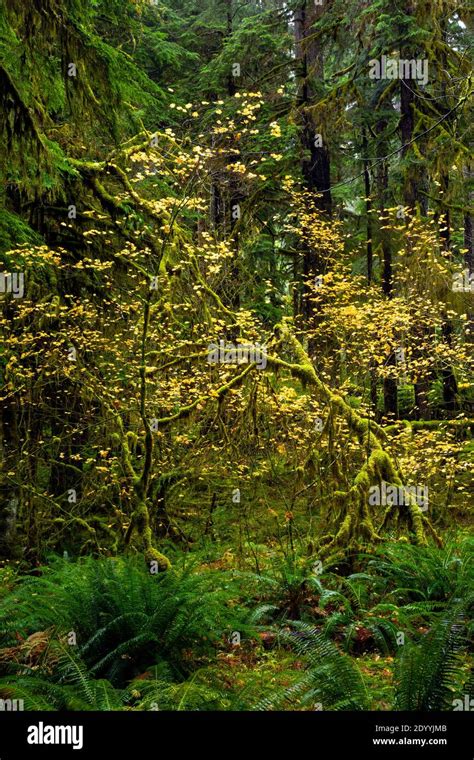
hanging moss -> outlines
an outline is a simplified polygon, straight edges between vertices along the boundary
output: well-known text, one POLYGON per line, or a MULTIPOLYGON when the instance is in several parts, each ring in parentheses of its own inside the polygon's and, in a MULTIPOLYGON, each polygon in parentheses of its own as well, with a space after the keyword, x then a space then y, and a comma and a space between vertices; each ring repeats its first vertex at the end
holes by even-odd
MULTIPOLYGON (((23 244, 28 243, 32 245, 41 245, 43 242, 42 238, 23 220, 17 215, 8 211, 4 208, 0 210, 0 255, 23 244)), ((4 259, 7 270, 13 269, 7 256, 4 259)), ((18 269, 17 261, 16 265, 18 269)))
POLYGON ((392 506, 385 511, 379 531, 375 529, 368 502, 369 488, 374 484, 379 484, 383 481, 399 486, 403 486, 403 478, 395 462, 386 448, 386 436, 382 428, 360 415, 338 394, 334 393, 320 380, 304 348, 294 335, 286 321, 276 328, 277 334, 282 342, 286 343, 292 354, 296 356, 298 364, 286 362, 276 357, 267 357, 269 366, 284 367, 303 382, 315 389, 320 398, 328 404, 330 418, 342 417, 357 437, 363 450, 368 450, 368 458, 354 478, 351 488, 346 492, 336 491, 334 498, 342 504, 343 512, 342 522, 336 527, 334 535, 321 537, 320 546, 324 556, 329 556, 340 547, 356 551, 366 542, 377 542, 381 540, 380 532, 395 517, 398 529, 402 529, 402 522, 408 528, 411 541, 422 546, 427 543, 426 530, 433 535, 434 530, 426 516, 424 516, 414 498, 410 496, 408 505, 392 506))

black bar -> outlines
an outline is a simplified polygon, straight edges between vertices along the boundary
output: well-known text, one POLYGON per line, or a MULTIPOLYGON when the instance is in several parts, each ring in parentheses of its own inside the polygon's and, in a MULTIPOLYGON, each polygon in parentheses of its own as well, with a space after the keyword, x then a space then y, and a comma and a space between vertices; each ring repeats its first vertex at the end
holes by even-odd
POLYGON ((311 760, 329 752, 328 760, 338 760, 343 752, 379 758, 448 758, 452 760, 473 760, 472 713, 468 711, 420 713, 384 712, 255 712, 251 713, 205 712, 150 712, 6 712, 0 713, 0 760, 20 760, 24 757, 88 758, 103 755, 106 760, 110 758, 134 758, 147 755, 154 759, 170 753, 179 757, 185 752, 203 751, 212 758, 241 752, 243 760, 250 760, 260 751, 267 758, 271 751, 278 751, 278 758, 288 754, 288 760, 306 754, 311 760), (48 744, 50 738, 58 741, 67 740, 77 745, 77 750, 70 744, 48 744), (32 741, 43 739, 43 744, 28 743, 28 736, 32 741), (65 728, 57 732, 55 726, 65 728))

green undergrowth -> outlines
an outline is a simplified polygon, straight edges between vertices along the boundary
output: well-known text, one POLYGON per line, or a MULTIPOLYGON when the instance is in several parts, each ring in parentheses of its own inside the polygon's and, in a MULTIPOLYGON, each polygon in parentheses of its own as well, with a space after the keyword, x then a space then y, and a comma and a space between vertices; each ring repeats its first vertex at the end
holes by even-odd
POLYGON ((450 709, 472 691, 473 596, 473 539, 457 539, 441 549, 411 547, 407 544, 387 544, 377 553, 358 557, 359 571, 344 575, 318 565, 314 558, 285 556, 275 550, 262 555, 259 571, 232 567, 233 555, 205 550, 188 553, 175 552, 173 570, 155 575, 140 557, 69 559, 52 558, 47 566, 26 576, 9 565, 0 568, 0 699, 23 699, 26 710, 331 710, 450 709))

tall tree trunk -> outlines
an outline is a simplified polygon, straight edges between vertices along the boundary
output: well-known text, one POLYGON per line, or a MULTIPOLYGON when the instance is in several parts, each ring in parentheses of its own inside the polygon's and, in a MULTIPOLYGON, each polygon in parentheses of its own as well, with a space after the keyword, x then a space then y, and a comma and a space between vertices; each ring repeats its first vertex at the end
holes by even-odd
POLYGON ((365 201, 366 215, 366 250, 367 272, 367 280, 369 284, 372 282, 373 274, 373 257, 372 224, 372 204, 371 193, 370 170, 370 163, 368 159, 368 147, 367 130, 364 126, 362 132, 362 140, 364 175, 365 201))
MULTIPOLYGON (((401 112, 400 123, 401 143, 402 147, 401 156, 406 162, 406 166, 403 184, 403 198, 405 207, 408 207, 408 217, 416 211, 417 207, 426 212, 426 203, 420 204, 422 177, 416 162, 411 160, 413 151, 412 144, 414 133, 414 108, 416 100, 416 81, 410 76, 404 76, 400 81, 400 106, 401 112)), ((416 416, 422 419, 428 419, 430 415, 428 400, 428 394, 430 386, 430 377, 424 377, 414 385, 416 416)), ((417 51, 409 44, 401 43, 400 50, 400 59, 411 60, 416 58, 417 51)), ((404 11, 407 16, 414 16, 414 3, 410 0, 406 0, 404 11)), ((406 29, 400 29, 402 40, 406 29)))
MULTIPOLYGON (((240 307, 240 281, 239 238, 238 225, 241 214, 241 201, 244 199, 239 190, 238 183, 234 175, 229 178, 229 211, 228 209, 233 254, 229 276, 230 276, 230 296, 228 300, 230 308, 237 311, 240 307)), ((227 26, 226 35, 227 39, 231 39, 233 32, 233 0, 226 0, 227 10, 227 26)), ((232 70, 229 74, 227 82, 227 93, 229 98, 233 98, 237 90, 235 79, 232 70)), ((238 162, 241 157, 240 153, 232 153, 231 162, 238 162)))
MULTIPOLYGON (((470 277, 474 277, 474 260, 473 237, 473 218, 471 210, 474 203, 474 191, 472 186, 474 175, 472 164, 468 164, 464 170, 464 177, 466 181, 467 190, 466 195, 466 210, 464 216, 464 263, 470 277)), ((471 307, 467 313, 467 323, 468 331, 466 334, 466 338, 469 343, 474 342, 474 314, 471 307)))
MULTIPOLYGON (((443 393, 443 398, 445 410, 449 413, 454 413, 457 409, 457 394, 458 390, 456 378, 454 373, 452 367, 448 365, 442 371, 443 393)), ((442 328, 443 337, 447 345, 451 348, 452 340, 453 328, 451 320, 446 316, 443 321, 442 328)))
MULTIPOLYGON (((448 365, 442 368, 441 375, 443 390, 443 401, 445 410, 448 414, 456 412, 457 407, 457 395, 458 389, 455 375, 452 366, 448 365)), ((449 206, 446 202, 445 212, 442 219, 442 225, 440 231, 440 235, 444 243, 445 249, 451 259, 450 248, 450 242, 451 238, 450 229, 450 213, 449 206)), ((443 313, 442 334, 447 346, 451 348, 452 343, 453 327, 452 323, 447 314, 443 313)), ((441 183, 443 190, 443 199, 447 199, 449 187, 449 176, 446 172, 441 179, 441 183)))
MULTIPOLYGON (((324 80, 324 63, 320 43, 314 39, 313 24, 323 15, 324 6, 315 5, 311 0, 301 0, 294 13, 295 31, 295 53, 298 64, 298 107, 301 123, 300 135, 302 152, 301 170, 307 190, 314 193, 314 201, 316 208, 329 217, 332 208, 329 151, 318 129, 311 111, 317 97, 315 82, 324 80)), ((303 257, 303 288, 302 309, 304 319, 307 325, 314 326, 315 311, 312 299, 315 277, 324 271, 323 252, 305 244, 302 251, 303 257)), ((314 352, 314 341, 309 339, 308 350, 311 356, 314 352)))
MULTIPOLYGON (((331 215, 332 202, 330 188, 330 161, 328 148, 318 130, 310 109, 315 102, 316 96, 315 81, 323 81, 324 63, 320 43, 314 39, 313 25, 324 13, 324 5, 316 5, 310 0, 301 0, 294 13, 295 43, 295 53, 298 64, 298 108, 301 125, 300 137, 302 150, 301 169, 307 191, 315 193, 314 201, 317 208, 326 215, 331 215)), ((303 313, 306 323, 312 323, 314 315, 314 306, 311 300, 314 278, 323 273, 324 265, 322 254, 308 245, 303 248, 303 274, 304 278, 303 313)))
POLYGON ((474 191, 472 187, 474 176, 474 172, 472 168, 472 164, 468 164, 463 171, 467 186, 467 197, 466 210, 464 216, 464 249, 465 247, 464 259, 465 265, 471 275, 474 271, 474 260, 473 237, 473 217, 471 209, 472 209, 474 201, 474 191))
POLYGON ((324 62, 320 43, 314 39, 313 25, 320 19, 324 11, 324 4, 316 5, 310 0, 302 0, 294 15, 295 21, 295 37, 296 57, 298 62, 299 82, 298 102, 302 125, 301 138, 303 151, 302 166, 302 172, 307 188, 316 193, 322 193, 315 198, 316 206, 327 214, 331 213, 332 201, 330 189, 330 159, 327 145, 318 136, 317 126, 309 109, 314 103, 316 96, 315 81, 323 81, 324 73, 324 62))
MULTIPOLYGON (((369 286, 372 282, 373 276, 373 236, 372 213, 373 208, 371 195, 370 162, 368 158, 368 146, 367 129, 364 125, 362 129, 362 142, 364 177, 365 198, 366 220, 366 249, 367 279, 369 286)), ((370 397, 373 414, 377 419, 377 400, 378 396, 377 379, 375 368, 372 366, 369 371, 370 391, 370 397)))
MULTIPOLYGON (((377 142, 378 165, 377 180, 380 218, 384 218, 386 214, 386 209, 389 205, 388 176, 388 166, 386 161, 380 159, 387 154, 387 143, 383 136, 386 126, 386 119, 381 119, 377 122, 375 130, 380 139, 377 142)), ((393 285, 392 276, 392 249, 390 237, 384 228, 379 231, 382 253, 382 291, 388 299, 392 298, 393 285)), ((398 397, 397 382, 394 377, 388 377, 383 380, 384 414, 388 416, 398 417, 398 397)), ((386 365, 391 368, 396 366, 396 358, 394 349, 387 358, 386 365)))

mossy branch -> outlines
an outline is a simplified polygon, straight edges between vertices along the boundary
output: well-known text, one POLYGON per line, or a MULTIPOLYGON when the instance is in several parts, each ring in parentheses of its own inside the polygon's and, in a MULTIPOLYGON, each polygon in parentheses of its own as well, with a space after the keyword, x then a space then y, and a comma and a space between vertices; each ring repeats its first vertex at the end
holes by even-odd
MULTIPOLYGON (((330 414, 342 417, 357 437, 367 455, 367 459, 355 477, 349 491, 337 493, 336 498, 342 503, 344 516, 334 536, 325 536, 321 541, 325 555, 342 548, 358 550, 362 540, 381 541, 380 531, 394 515, 395 508, 391 507, 385 513, 379 531, 375 530, 368 500, 369 490, 372 484, 386 481, 398 486, 404 486, 402 474, 382 443, 387 438, 384 430, 374 422, 358 414, 339 394, 335 393, 319 378, 307 353, 302 345, 292 332, 286 321, 276 327, 277 334, 297 359, 297 363, 287 362, 277 357, 267 355, 267 366, 286 369, 305 385, 315 388, 317 395, 330 406, 330 414)), ((439 543, 439 538, 414 498, 409 496, 404 515, 411 527, 414 542, 420 545, 426 544, 425 526, 439 543)))

